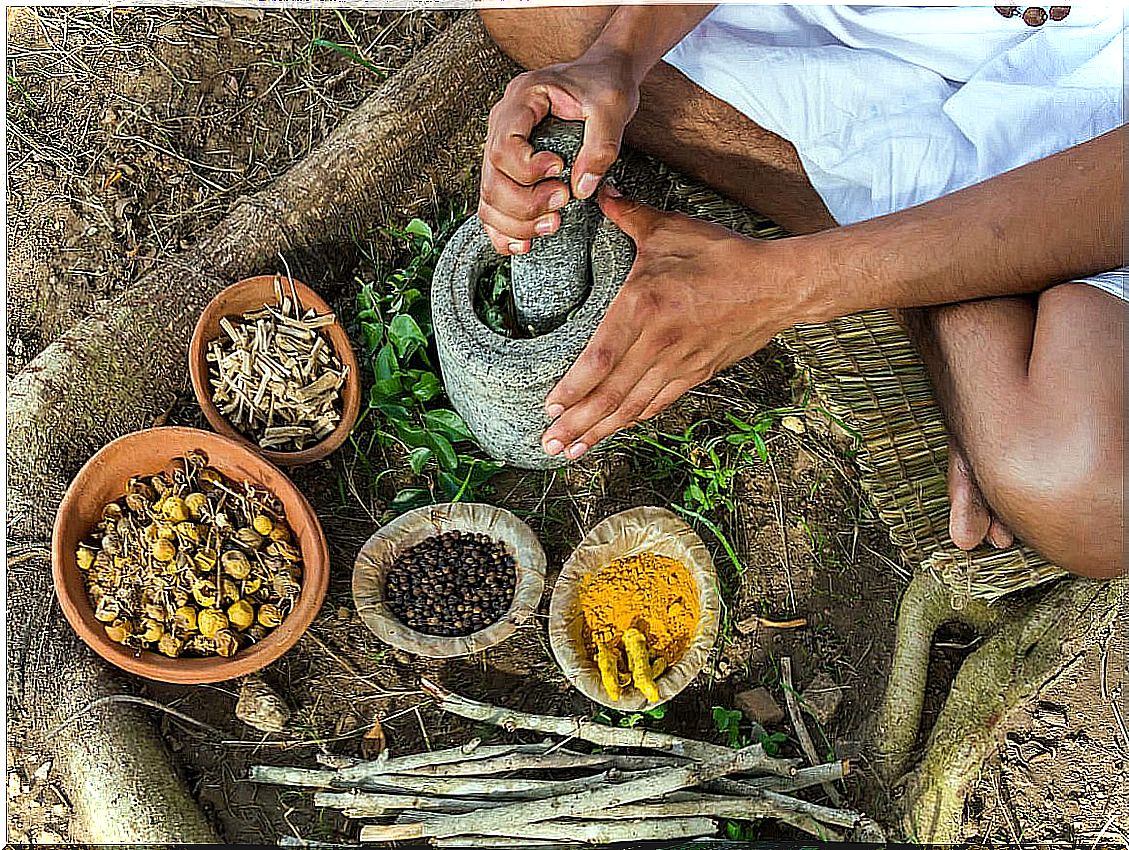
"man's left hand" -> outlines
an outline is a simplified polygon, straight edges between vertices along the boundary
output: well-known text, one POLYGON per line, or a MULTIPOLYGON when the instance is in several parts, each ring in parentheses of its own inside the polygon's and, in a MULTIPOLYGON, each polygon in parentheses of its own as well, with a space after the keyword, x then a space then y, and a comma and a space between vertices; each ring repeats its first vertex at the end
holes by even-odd
POLYGON ((598 197, 602 211, 636 243, 636 257, 630 272, 589 344, 546 400, 546 413, 557 420, 543 434, 542 445, 549 456, 564 451, 571 460, 579 457, 600 440, 639 421, 653 417, 687 391, 738 360, 760 349, 777 333, 797 321, 800 294, 791 283, 782 244, 746 238, 724 228, 677 214, 669 214, 623 197, 606 185, 598 197))

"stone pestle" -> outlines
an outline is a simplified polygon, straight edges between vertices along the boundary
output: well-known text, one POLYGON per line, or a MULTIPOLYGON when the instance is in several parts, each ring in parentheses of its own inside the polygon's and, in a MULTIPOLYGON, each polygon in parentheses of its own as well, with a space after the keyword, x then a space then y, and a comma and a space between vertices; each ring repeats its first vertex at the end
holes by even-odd
MULTIPOLYGON (((599 224, 601 213, 594 199, 572 199, 560 210, 561 226, 552 234, 533 238, 529 253, 513 256, 511 268, 512 290, 516 317, 520 325, 536 335, 546 333, 562 325, 572 310, 581 303, 591 284, 588 250, 595 229, 599 224)), ((535 151, 550 151, 562 157, 565 168, 559 179, 570 186, 571 170, 583 139, 584 123, 580 121, 564 121, 550 116, 540 123, 531 134, 530 141, 535 151)))
POLYGON ((515 300, 521 292, 520 321, 533 329, 530 338, 512 338, 493 332, 477 315, 474 304, 480 280, 501 262, 477 216, 473 216, 456 231, 440 257, 432 283, 432 315, 440 364, 448 397, 484 450, 493 458, 524 469, 549 469, 565 464, 564 454, 550 457, 541 449, 541 436, 550 421, 543 411, 545 398, 586 346, 629 272, 635 253, 633 242, 600 212, 595 202, 569 202, 580 206, 580 224, 573 218, 557 233, 557 249, 545 248, 523 272, 516 256, 511 269, 515 300))

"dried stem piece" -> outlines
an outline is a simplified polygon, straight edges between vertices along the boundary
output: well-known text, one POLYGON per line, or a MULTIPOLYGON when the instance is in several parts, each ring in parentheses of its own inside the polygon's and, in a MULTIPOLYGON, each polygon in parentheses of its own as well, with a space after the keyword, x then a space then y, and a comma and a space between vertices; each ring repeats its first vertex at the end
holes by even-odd
MULTIPOLYGON (((809 732, 803 719, 795 694, 790 657, 784 655, 781 659, 781 668, 787 709, 802 749, 810 764, 814 766, 821 763, 809 732)), ((826 782, 821 785, 835 806, 842 805, 842 798, 830 782, 826 782)))

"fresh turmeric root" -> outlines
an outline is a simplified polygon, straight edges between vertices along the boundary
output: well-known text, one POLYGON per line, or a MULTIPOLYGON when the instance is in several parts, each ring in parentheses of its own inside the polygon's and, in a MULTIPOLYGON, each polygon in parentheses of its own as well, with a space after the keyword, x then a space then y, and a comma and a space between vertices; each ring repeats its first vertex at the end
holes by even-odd
POLYGON ((644 634, 636 628, 629 628, 624 632, 623 639, 629 667, 635 687, 651 702, 660 702, 660 695, 653 677, 653 669, 650 659, 650 655, 644 634))
POLYGON ((598 645, 596 656, 597 665, 600 672, 603 685, 611 701, 618 701, 621 695, 620 678, 618 667, 618 652, 606 643, 602 643, 598 645))

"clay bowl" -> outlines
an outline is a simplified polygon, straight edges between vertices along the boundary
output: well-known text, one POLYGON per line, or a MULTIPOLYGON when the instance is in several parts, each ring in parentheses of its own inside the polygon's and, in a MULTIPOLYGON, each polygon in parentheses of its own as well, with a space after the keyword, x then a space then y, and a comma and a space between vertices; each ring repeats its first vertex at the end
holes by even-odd
POLYGON ((180 427, 163 427, 131 433, 104 446, 83 466, 72 481, 60 505, 53 528, 52 547, 54 585, 63 613, 81 638, 102 658, 129 672, 154 680, 180 684, 196 684, 227 680, 254 672, 274 661, 295 644, 319 611, 327 592, 329 559, 325 537, 313 509, 289 479, 260 455, 227 438, 202 430, 180 427), (282 501, 287 521, 303 557, 302 589, 296 607, 268 637, 228 658, 170 658, 148 650, 139 654, 110 640, 94 615, 75 556, 77 546, 99 519, 104 505, 121 497, 128 479, 134 475, 155 473, 172 468, 174 459, 194 450, 204 451, 213 467, 235 481, 247 480, 269 490, 282 501))
POLYGON ((621 712, 642 711, 667 702, 684 689, 703 669, 718 635, 721 616, 721 605, 715 569, 710 554, 697 534, 675 514, 664 508, 645 506, 620 512, 598 523, 581 542, 564 565, 554 587, 549 610, 549 641, 554 657, 570 682, 592 701, 621 712), (579 604, 580 579, 598 570, 613 560, 646 552, 672 557, 687 566, 697 586, 700 614, 690 646, 680 659, 656 679, 660 700, 652 704, 635 687, 627 687, 618 701, 611 700, 603 686, 599 672, 585 647, 583 639, 583 618, 579 604))
MULTIPOLYGON (((280 451, 260 448, 233 426, 212 401, 206 357, 208 344, 222 334, 220 319, 259 309, 268 303, 275 304, 274 275, 262 275, 242 280, 224 289, 206 306, 197 323, 191 340, 189 352, 189 369, 195 396, 209 424, 222 435, 242 443, 277 465, 296 466, 324 459, 344 443, 356 421, 360 410, 360 386, 358 365, 347 335, 339 321, 322 329, 339 360, 349 370, 341 392, 342 414, 336 429, 320 442, 300 451, 280 451)), ((293 284, 304 311, 312 307, 318 315, 333 312, 327 303, 305 284, 294 279, 293 284)), ((282 276, 283 292, 290 295, 291 281, 282 276)))
POLYGON ((528 525, 506 510, 485 504, 446 503, 410 510, 382 528, 366 543, 357 557, 352 583, 355 606, 363 622, 383 641, 399 649, 430 658, 445 658, 466 656, 496 645, 514 633, 537 610, 545 585, 546 557, 537 537, 528 525), (516 579, 514 597, 509 610, 495 623, 470 635, 459 637, 431 636, 412 629, 398 619, 384 601, 385 576, 400 553, 430 537, 454 530, 486 534, 503 543, 516 562, 516 579))

